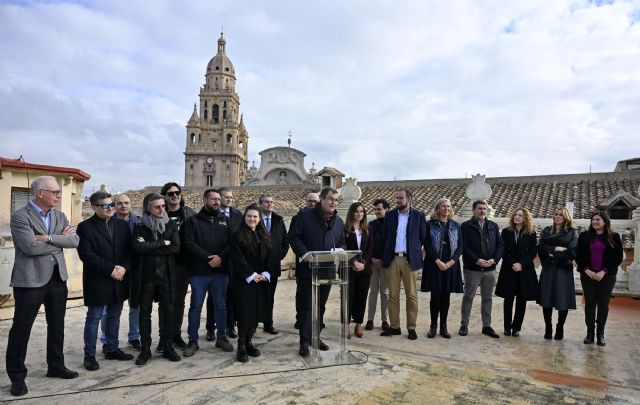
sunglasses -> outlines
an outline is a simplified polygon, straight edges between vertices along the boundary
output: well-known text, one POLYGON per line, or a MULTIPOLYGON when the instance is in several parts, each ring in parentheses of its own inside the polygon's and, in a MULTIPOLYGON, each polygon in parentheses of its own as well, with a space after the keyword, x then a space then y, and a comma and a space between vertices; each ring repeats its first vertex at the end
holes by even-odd
POLYGON ((155 205, 151 206, 152 208, 157 209, 164 209, 166 205, 164 204, 160 204, 162 205, 155 205))
POLYGON ((115 203, 114 202, 107 204, 91 204, 97 207, 99 207, 106 210, 110 208, 114 208, 115 207, 115 203))
POLYGON ((181 192, 179 191, 172 191, 167 193, 167 196, 172 197, 176 197, 180 196, 181 192))

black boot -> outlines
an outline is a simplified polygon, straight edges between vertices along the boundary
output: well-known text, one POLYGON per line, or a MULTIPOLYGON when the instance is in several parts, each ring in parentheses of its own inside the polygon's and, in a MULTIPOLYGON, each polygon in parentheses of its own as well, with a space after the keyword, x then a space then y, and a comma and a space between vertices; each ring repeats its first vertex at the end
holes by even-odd
POLYGON ((584 344, 593 344, 594 342, 594 329, 592 328, 588 328, 586 337, 585 338, 583 341, 584 344))
POLYGON ((430 328, 427 334, 428 339, 429 338, 433 338, 435 337, 437 332, 437 328, 435 324, 431 324, 430 328))
POLYGON ((596 339, 597 337, 597 345, 601 346, 605 346, 606 344, 606 342, 604 336, 604 326, 602 326, 598 325, 597 330, 596 339))
POLYGON ((447 339, 450 339, 451 337, 450 333, 448 332, 447 325, 446 323, 441 323, 440 326, 440 336, 447 339))
POLYGON ((554 340, 562 340, 564 336, 563 333, 563 324, 558 323, 557 325, 556 323, 556 330, 554 338, 554 340))
POLYGON ((553 335, 552 324, 552 308, 547 308, 543 307, 543 313, 545 325, 545 330, 544 339, 548 340, 552 339, 553 335))
POLYGON ((151 352, 150 347, 149 345, 145 346, 142 346, 140 353, 137 358, 135 362, 136 365, 140 366, 144 365, 150 360, 152 356, 151 352))
POLYGON ((248 354, 245 345, 239 344, 238 343, 236 357, 237 361, 245 363, 249 361, 248 354))
POLYGON ((247 354, 252 357, 259 357, 261 353, 260 354, 260 350, 255 347, 252 342, 250 338, 248 338, 246 343, 245 348, 247 354))
POLYGON ((552 324, 548 323, 546 323, 545 326, 545 330, 544 339, 550 340, 553 336, 552 324))

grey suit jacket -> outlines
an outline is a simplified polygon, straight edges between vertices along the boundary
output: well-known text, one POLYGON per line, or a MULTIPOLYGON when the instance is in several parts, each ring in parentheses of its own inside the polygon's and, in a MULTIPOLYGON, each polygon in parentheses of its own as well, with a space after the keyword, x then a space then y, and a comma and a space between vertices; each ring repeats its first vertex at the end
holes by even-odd
POLYGON ((77 248, 80 238, 76 235, 65 236, 61 235, 64 228, 69 225, 68 221, 64 213, 52 209, 50 213, 50 229, 48 233, 42 218, 30 203, 18 210, 11 216, 10 227, 15 249, 15 259, 11 279, 11 287, 41 287, 48 283, 52 276, 55 264, 58 263, 60 276, 63 281, 67 280, 68 276, 62 248, 77 248), (35 235, 47 235, 51 235, 51 242, 41 242, 36 240, 35 235))

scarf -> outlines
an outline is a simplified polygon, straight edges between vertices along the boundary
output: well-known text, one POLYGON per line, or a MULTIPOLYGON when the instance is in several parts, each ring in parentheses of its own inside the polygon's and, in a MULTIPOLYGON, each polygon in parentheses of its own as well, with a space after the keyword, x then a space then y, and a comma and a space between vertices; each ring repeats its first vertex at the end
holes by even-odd
POLYGON ((154 233, 155 238, 157 239, 159 235, 164 234, 166 225, 170 220, 166 212, 167 211, 163 211, 163 217, 159 218, 152 216, 145 212, 141 218, 141 222, 154 233))

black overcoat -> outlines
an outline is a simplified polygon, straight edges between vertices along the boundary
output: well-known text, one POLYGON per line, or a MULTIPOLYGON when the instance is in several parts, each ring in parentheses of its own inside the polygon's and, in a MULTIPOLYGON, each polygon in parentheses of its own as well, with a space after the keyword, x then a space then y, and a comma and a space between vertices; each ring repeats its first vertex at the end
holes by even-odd
POLYGON ((272 212, 271 219, 271 230, 270 234, 273 248, 273 253, 271 257, 273 273, 270 274, 275 278, 279 278, 281 274, 281 260, 283 260, 289 249, 289 241, 286 227, 282 216, 272 212))
POLYGON ((246 279, 254 273, 260 274, 265 271, 269 272, 273 280, 273 270, 271 258, 272 249, 268 248, 265 243, 261 242, 254 236, 248 246, 240 242, 237 231, 232 237, 231 248, 231 259, 233 263, 232 277, 234 288, 233 301, 236 321, 242 326, 256 327, 257 322, 272 323, 271 314, 272 296, 269 281, 253 282, 247 283, 246 279))
POLYGON ((535 232, 528 234, 522 234, 516 242, 515 236, 515 232, 508 228, 502 230, 501 235, 504 245, 504 250, 502 261, 495 292, 495 295, 503 298, 511 298, 516 295, 528 301, 537 300, 539 297, 539 285, 537 276, 535 270, 534 259, 537 254, 537 236, 535 232), (518 272, 514 271, 512 267, 514 263, 520 263, 522 267, 522 271, 518 272))
POLYGON ((79 237, 78 254, 83 264, 83 296, 85 306, 100 306, 121 303, 129 298, 129 274, 132 270, 131 234, 127 222, 115 217, 110 218, 113 235, 109 237, 106 221, 94 215, 78 225, 77 232, 79 237), (114 280, 111 275, 116 265, 124 267, 127 271, 122 281, 114 280))
MULTIPOLYGON (((142 291, 142 287, 145 282, 142 278, 144 269, 154 269, 160 265, 168 267, 170 291, 174 291, 176 284, 176 274, 175 255, 180 252, 180 233, 176 224, 171 220, 165 224, 165 232, 155 240, 153 233, 148 227, 139 222, 136 224, 132 238, 133 248, 136 255, 136 263, 130 279, 131 287, 130 306, 138 308, 140 295, 142 291), (141 236, 146 241, 138 243, 137 238, 141 236), (171 240, 171 245, 165 245, 164 240, 171 240)), ((170 297, 171 303, 175 294, 171 293, 170 297)))
POLYGON ((543 229, 538 247, 538 254, 542 264, 542 269, 540 275, 540 296, 537 303, 546 308, 555 308, 558 310, 576 309, 575 289, 573 273, 573 261, 576 257, 577 243, 578 239, 576 230, 572 228, 566 229, 555 234, 552 234, 552 227, 550 226, 543 229), (561 246, 568 249, 559 253, 554 250, 556 246, 561 246))

